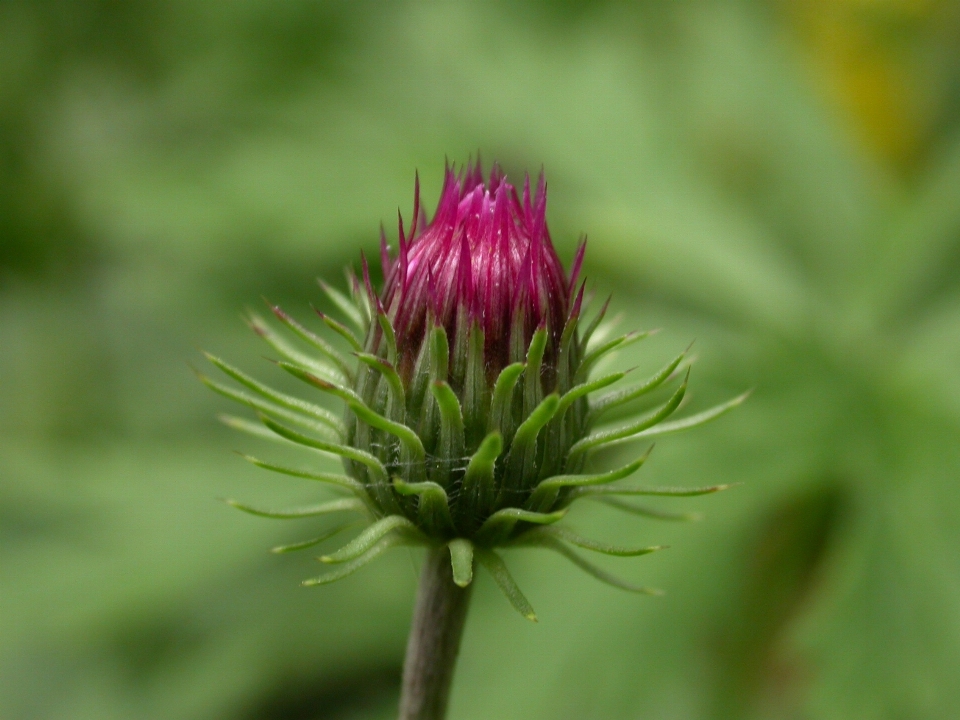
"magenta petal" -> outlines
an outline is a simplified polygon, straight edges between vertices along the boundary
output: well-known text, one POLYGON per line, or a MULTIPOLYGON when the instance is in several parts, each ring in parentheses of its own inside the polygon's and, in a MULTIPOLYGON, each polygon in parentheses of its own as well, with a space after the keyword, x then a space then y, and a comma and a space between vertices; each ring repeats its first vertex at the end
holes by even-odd
MULTIPOLYGON (((415 172, 415 179, 414 205, 410 235, 411 240, 416 236, 418 224, 420 217, 420 185, 418 172, 415 172)), ((402 220, 401 222, 401 235, 402 233, 402 220)))
MULTIPOLYGON (((414 215, 408 234, 399 220, 399 249, 395 260, 384 265, 390 267, 382 298, 391 313, 401 355, 401 368, 412 368, 424 339, 428 319, 446 328, 449 338, 457 337, 457 324, 463 317, 480 324, 485 334, 485 358, 489 372, 497 372, 507 360, 514 313, 523 313, 525 342, 529 342, 537 327, 547 327, 552 341, 557 342, 567 319, 582 309, 584 286, 572 297, 582 267, 585 244, 579 245, 569 279, 553 247, 546 221, 547 185, 542 171, 532 194, 528 175, 519 194, 498 165, 494 164, 485 185, 480 158, 459 169, 446 165, 444 182, 432 221, 426 222, 419 196, 419 178, 415 178, 414 215)), ((370 275, 364 263, 364 284, 370 275)))
POLYGON ((585 253, 587 241, 586 236, 584 236, 578 246, 571 268, 568 291, 572 292, 573 288, 577 283, 581 271, 585 253))

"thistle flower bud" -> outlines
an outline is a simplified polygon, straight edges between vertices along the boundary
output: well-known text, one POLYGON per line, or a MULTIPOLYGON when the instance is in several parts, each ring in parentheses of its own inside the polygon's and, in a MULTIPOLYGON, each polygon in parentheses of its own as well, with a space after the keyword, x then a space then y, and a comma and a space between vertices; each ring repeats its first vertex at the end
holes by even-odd
MULTIPOLYGON (((589 457, 598 448, 694 427, 738 405, 745 396, 680 421, 667 421, 684 398, 689 372, 685 351, 643 382, 609 391, 627 372, 592 375, 599 360, 650 333, 631 333, 608 340, 597 339, 606 304, 585 324, 584 283, 578 283, 586 243, 580 243, 568 275, 554 249, 546 222, 546 186, 542 174, 534 192, 527 177, 519 194, 496 165, 485 183, 479 163, 458 172, 448 167, 436 213, 428 224, 416 189, 409 233, 400 218, 397 250, 393 254, 381 232, 382 291, 375 291, 366 261, 362 259, 362 280, 349 274, 351 297, 322 285, 359 336, 344 323, 321 313, 321 320, 353 349, 356 362, 276 307, 275 317, 316 352, 308 356, 254 316, 250 324, 282 357, 279 367, 346 404, 342 419, 311 402, 274 391, 215 357, 210 360, 252 394, 202 378, 212 389, 257 409, 264 429, 233 417, 232 426, 341 456, 346 474, 294 469, 248 457, 261 467, 338 486, 353 496, 308 508, 276 513, 233 503, 242 510, 285 518, 359 510, 372 524, 341 549, 319 559, 338 568, 306 583, 323 585, 353 572, 395 544, 448 545, 456 584, 469 585, 476 559, 488 569, 514 607, 530 619, 534 614, 494 548, 535 544, 558 551, 600 579, 629 590, 652 592, 610 576, 578 555, 571 546, 620 556, 641 555, 659 548, 611 546, 584 538, 556 524, 577 498, 598 499, 639 514, 665 515, 622 502, 620 495, 704 495, 724 488, 650 488, 622 486, 616 482, 638 471, 650 451, 623 467, 607 471, 589 470, 589 457), (659 408, 616 425, 604 425, 611 413, 683 377, 659 408)), ((307 548, 311 540, 278 550, 307 548)))
MULTIPOLYGON (((390 373, 371 364, 358 375, 353 388, 367 407, 415 431, 420 442, 406 444, 391 430, 372 426, 354 413, 348 416, 349 442, 374 454, 384 464, 392 488, 378 488, 386 508, 403 513, 434 538, 471 537, 491 514, 502 507, 522 506, 538 480, 562 471, 571 445, 582 437, 587 408, 585 396, 570 400, 558 415, 560 398, 570 390, 583 353, 574 331, 581 304, 570 297, 583 253, 582 244, 570 280, 555 252, 546 223, 546 188, 542 178, 532 198, 528 178, 521 198, 495 165, 485 185, 479 165, 457 175, 448 167, 437 211, 430 225, 423 223, 418 190, 409 238, 400 221, 398 253, 392 258, 384 238, 381 253, 386 283, 378 297, 367 280, 367 302, 377 321, 371 323, 364 343, 367 355, 395 368, 398 389, 390 390, 390 373), (397 481, 407 486, 430 482, 447 492, 451 517, 423 514, 418 498, 396 497, 397 481), (487 472, 468 472, 470 461, 486 440, 485 453, 501 448, 487 472)), ((368 469, 353 461, 348 469, 364 483, 378 484, 368 469)))

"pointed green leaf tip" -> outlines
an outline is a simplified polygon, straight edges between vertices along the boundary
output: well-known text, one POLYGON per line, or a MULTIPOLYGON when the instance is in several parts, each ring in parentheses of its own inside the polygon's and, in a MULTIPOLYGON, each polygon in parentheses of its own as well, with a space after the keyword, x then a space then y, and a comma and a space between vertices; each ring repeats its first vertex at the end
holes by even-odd
POLYGON ((511 604, 522 616, 531 621, 537 622, 536 613, 516 583, 499 554, 491 550, 476 548, 476 555, 478 560, 487 570, 491 575, 504 595, 511 604))
POLYGON ((308 587, 328 584, 348 576, 371 562, 388 549, 400 545, 411 544, 410 539, 397 535, 387 535, 358 557, 341 565, 336 569, 321 576, 303 581, 301 584, 308 587))
POLYGON ((320 311, 314 308, 315 312, 324 324, 339 335, 344 338, 350 346, 355 352, 362 352, 363 346, 351 330, 344 325, 320 311))
POLYGON ((662 423, 634 435, 631 439, 637 439, 684 431, 707 423, 727 413, 742 404, 754 392, 750 390, 724 403, 692 416, 669 422, 662 423))
MULTIPOLYGON (((209 353, 204 353, 209 361, 225 374, 272 403, 280 406, 288 412, 297 413, 317 420, 326 425, 339 436, 344 433, 345 428, 341 420, 329 411, 314 404, 274 390, 270 388, 209 353)), ((216 391, 238 401, 260 410, 264 409, 256 400, 242 393, 218 384, 201 375, 200 380, 216 391)), ((273 406, 268 404, 267 409, 277 414, 273 406)))
POLYGON ((348 524, 344 524, 335 527, 314 538, 307 540, 289 544, 277 546, 271 549, 271 553, 279 554, 291 552, 309 548, 319 544, 328 539, 334 536, 346 528, 348 524))
POLYGON ((328 555, 321 556, 319 560, 324 563, 333 564, 353 560, 361 556, 373 547, 385 536, 397 530, 405 530, 412 534, 419 535, 416 526, 405 517, 397 515, 390 515, 379 520, 368 527, 353 540, 339 550, 328 555))
POLYGON ((523 537, 529 540, 541 537, 550 537, 568 542, 581 548, 613 556, 626 557, 637 557, 668 548, 664 546, 626 547, 595 541, 581 536, 566 528, 560 527, 544 527, 531 530, 523 537))
POLYGON ((639 420, 615 429, 595 432, 582 439, 573 445, 570 452, 570 457, 575 458, 592 449, 618 441, 640 437, 639 433, 657 425, 671 415, 679 406, 686 392, 689 379, 689 370, 682 383, 667 402, 662 406, 639 420))
POLYGON ((279 307, 267 302, 277 319, 305 342, 310 345, 332 362, 337 370, 344 378, 352 379, 354 372, 344 356, 337 351, 324 339, 306 328, 296 321, 279 307))
POLYGON ((663 590, 636 585, 611 574, 583 558, 566 544, 558 538, 550 535, 541 534, 523 538, 517 543, 552 550, 560 554, 584 571, 603 582, 617 588, 645 595, 663 595, 663 590))
POLYGON ((452 570, 454 582, 461 587, 465 587, 469 586, 473 578, 473 566, 474 548, 472 543, 468 539, 459 538, 449 542, 448 545, 451 557, 452 570))
MULTIPOLYGON (((313 471, 291 468, 264 461, 248 455, 239 454, 243 459, 256 466, 282 474, 334 485, 352 491, 362 499, 366 499, 366 494, 362 484, 352 478, 345 475, 334 473, 318 473, 313 471)), ((254 426, 255 428, 269 432, 260 426, 254 426)))
POLYGON ((272 510, 260 508, 229 499, 225 501, 230 506, 252 515, 276 519, 293 519, 318 516, 343 511, 362 511, 366 508, 360 500, 353 498, 346 498, 318 504, 286 510, 272 510))
POLYGON ((739 484, 722 484, 722 485, 694 488, 670 487, 626 487, 613 485, 609 486, 592 486, 575 488, 571 495, 577 497, 595 495, 633 495, 656 496, 689 497, 711 494, 729 489, 739 484))
POLYGON ((321 279, 318 279, 318 283, 322 289, 336 306, 358 330, 366 331, 365 325, 361 311, 357 307, 347 296, 321 279))
POLYGON ((621 468, 603 473, 594 474, 566 475, 553 476, 541 482, 530 497, 528 504, 531 509, 539 507, 543 502, 549 502, 550 498, 555 497, 558 490, 564 487, 571 487, 575 488, 609 484, 627 477, 637 471, 646 461, 654 448, 652 444, 645 454, 636 460, 621 468))

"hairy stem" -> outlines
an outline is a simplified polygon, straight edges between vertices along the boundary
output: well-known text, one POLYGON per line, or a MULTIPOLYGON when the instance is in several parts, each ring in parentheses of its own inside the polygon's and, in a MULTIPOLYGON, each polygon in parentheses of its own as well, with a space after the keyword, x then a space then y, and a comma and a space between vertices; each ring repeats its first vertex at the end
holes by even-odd
POLYGON ((445 547, 429 549, 421 574, 411 630, 408 641, 404 668, 399 720, 444 720, 449 693, 472 588, 461 588, 454 583, 449 550, 445 547))

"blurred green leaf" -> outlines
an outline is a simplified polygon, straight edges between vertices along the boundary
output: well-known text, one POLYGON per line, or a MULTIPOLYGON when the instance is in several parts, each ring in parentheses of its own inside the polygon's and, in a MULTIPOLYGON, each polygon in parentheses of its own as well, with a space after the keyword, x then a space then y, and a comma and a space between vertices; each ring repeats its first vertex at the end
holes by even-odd
MULTIPOLYGON (((318 571, 310 557, 266 552, 317 533, 231 514, 215 498, 239 495, 265 507, 315 505, 331 499, 313 479, 337 477, 331 457, 299 478, 281 478, 233 458, 261 438, 228 434, 213 418, 227 406, 183 368, 203 346, 235 359, 262 352, 237 314, 264 294, 294 311, 341 314, 314 279, 342 288, 341 268, 376 248, 378 220, 392 228, 398 204, 408 215, 415 168, 427 201, 438 196, 442 157, 460 162, 479 148, 512 176, 546 167, 552 237, 567 262, 582 231, 591 234, 584 271, 626 327, 663 327, 659 336, 619 351, 604 374, 638 366, 651 375, 695 338, 700 359, 681 412, 692 418, 754 386, 750 401, 705 428, 660 440, 637 488, 742 486, 674 509, 668 496, 641 513, 706 512, 699 524, 640 523, 596 502, 569 517, 584 534, 624 546, 672 546, 623 570, 627 582, 666 588, 666 598, 640 598, 597 586, 547 553, 511 553, 511 573, 541 612, 539 625, 518 622, 481 572, 452 699, 451 718, 783 717, 953 717, 960 698, 954 677, 960 661, 959 504, 954 487, 960 466, 959 115, 956 4, 802 0, 796 3, 473 2, 381 5, 353 2, 10 2, 0 10, 0 716, 47 718, 391 718, 416 575, 407 549, 337 584, 308 593, 297 584, 318 571)), ((296 463, 285 444, 272 445, 279 468, 296 463)), ((623 447, 602 451, 620 467, 632 459, 623 447)), ((329 333, 341 353, 355 351, 348 339, 329 333)), ((277 392, 292 393, 293 378, 279 377, 277 392)), ((317 410, 341 411, 318 393, 317 410)))

